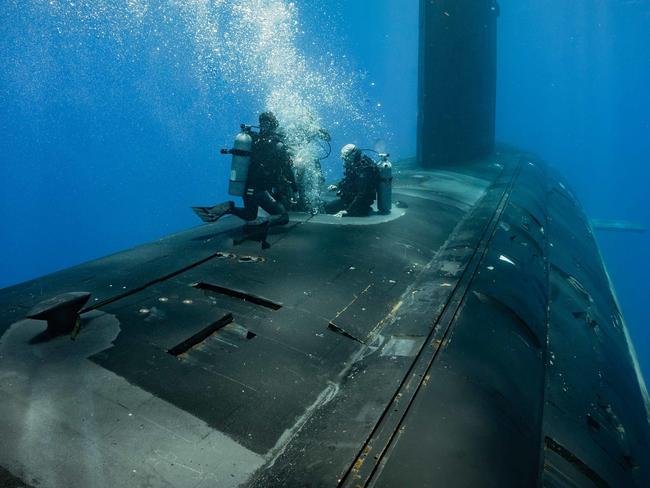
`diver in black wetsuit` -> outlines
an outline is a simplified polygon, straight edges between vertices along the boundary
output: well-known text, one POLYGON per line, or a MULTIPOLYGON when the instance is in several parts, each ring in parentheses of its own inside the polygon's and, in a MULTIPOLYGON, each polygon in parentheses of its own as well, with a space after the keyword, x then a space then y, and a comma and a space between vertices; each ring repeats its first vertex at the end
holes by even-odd
POLYGON ((368 216, 371 212, 371 207, 376 198, 378 175, 375 162, 370 158, 366 156, 353 143, 343 147, 341 154, 344 164, 344 176, 340 183, 329 187, 330 191, 337 191, 338 199, 326 204, 325 209, 328 214, 336 214, 345 210, 345 216, 368 216))
POLYGON ((279 124, 273 112, 264 112, 259 116, 260 130, 259 134, 252 134, 253 140, 251 159, 245 195, 243 196, 244 208, 237 208, 232 200, 209 209, 215 220, 226 214, 232 214, 247 221, 249 227, 260 226, 276 226, 285 225, 290 221, 286 208, 273 195, 275 189, 290 187, 294 192, 298 190, 293 172, 291 158, 283 136, 279 130, 279 124), (269 219, 257 219, 258 213, 260 207, 270 215, 269 219))

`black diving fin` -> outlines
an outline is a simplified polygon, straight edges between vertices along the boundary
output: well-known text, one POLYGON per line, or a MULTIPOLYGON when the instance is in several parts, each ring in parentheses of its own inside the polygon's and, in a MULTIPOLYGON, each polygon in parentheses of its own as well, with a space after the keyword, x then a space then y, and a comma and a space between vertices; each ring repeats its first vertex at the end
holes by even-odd
POLYGON ((211 223, 216 221, 224 215, 230 212, 234 205, 232 201, 228 201, 211 207, 191 207, 195 214, 203 221, 207 223, 211 223))

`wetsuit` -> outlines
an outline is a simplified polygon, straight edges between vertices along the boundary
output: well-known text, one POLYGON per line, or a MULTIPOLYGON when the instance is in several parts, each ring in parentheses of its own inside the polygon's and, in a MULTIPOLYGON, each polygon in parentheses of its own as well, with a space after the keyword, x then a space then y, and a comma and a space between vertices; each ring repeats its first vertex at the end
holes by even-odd
POLYGON ((243 197, 244 208, 232 208, 231 213, 247 221, 252 221, 256 219, 260 207, 270 215, 269 226, 284 225, 290 221, 286 208, 272 196, 273 189, 288 183, 295 187, 295 181, 293 177, 291 158, 281 136, 277 132, 266 133, 254 134, 252 152, 246 191, 243 197))
POLYGON ((368 216, 371 211, 371 207, 376 198, 378 175, 375 163, 372 159, 366 156, 362 156, 358 162, 346 163, 344 176, 338 187, 338 199, 331 202, 326 205, 326 213, 333 214, 345 210, 348 216, 368 216))

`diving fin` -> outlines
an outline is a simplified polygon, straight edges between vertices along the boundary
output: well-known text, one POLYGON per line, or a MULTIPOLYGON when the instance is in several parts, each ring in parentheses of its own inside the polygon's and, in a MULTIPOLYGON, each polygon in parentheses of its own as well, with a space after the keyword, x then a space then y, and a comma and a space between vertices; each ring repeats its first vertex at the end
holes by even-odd
POLYGON ((195 214, 205 222, 210 223, 216 221, 224 215, 231 212, 231 211, 234 206, 234 202, 230 201, 227 201, 220 204, 210 207, 191 207, 195 214))
POLYGON ((213 222, 217 220, 214 215, 212 215, 210 211, 210 207, 191 207, 195 214, 204 222, 208 223, 213 222))

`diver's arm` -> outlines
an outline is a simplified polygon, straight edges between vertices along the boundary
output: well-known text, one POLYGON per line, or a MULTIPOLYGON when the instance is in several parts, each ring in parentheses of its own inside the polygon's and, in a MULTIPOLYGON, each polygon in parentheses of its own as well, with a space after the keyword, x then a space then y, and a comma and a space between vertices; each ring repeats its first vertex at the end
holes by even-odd
POLYGON ((296 193, 298 192, 298 187, 294 171, 294 166, 292 158, 288 148, 284 142, 281 141, 276 144, 276 150, 278 151, 277 156, 279 163, 280 178, 291 187, 292 191, 296 193))
POLYGON ((361 196, 359 195, 354 198, 350 204, 345 206, 345 210, 349 213, 351 212, 354 213, 354 210, 358 207, 359 207, 362 202, 361 196))
POLYGON ((294 192, 297 193, 299 189, 296 180, 293 163, 292 162, 290 158, 289 157, 286 167, 286 179, 289 184, 294 192))

